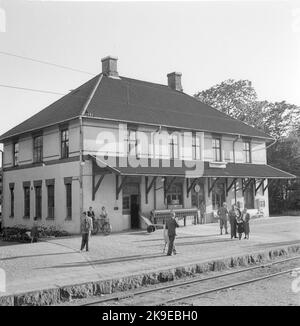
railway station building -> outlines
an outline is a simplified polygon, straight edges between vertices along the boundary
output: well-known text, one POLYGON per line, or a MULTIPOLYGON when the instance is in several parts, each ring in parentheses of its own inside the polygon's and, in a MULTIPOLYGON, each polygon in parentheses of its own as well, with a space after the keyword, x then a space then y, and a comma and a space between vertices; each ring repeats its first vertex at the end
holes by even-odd
POLYGON ((72 233, 79 233, 81 212, 92 206, 97 216, 102 206, 106 207, 113 231, 144 227, 139 218, 139 214, 149 218, 153 212, 172 209, 182 212, 205 207, 206 223, 224 201, 229 205, 235 203, 242 208, 246 206, 251 214, 269 215, 268 185, 271 180, 293 178, 291 174, 277 169, 267 164, 266 147, 274 141, 270 136, 203 103, 183 92, 180 73, 174 72, 167 75, 166 85, 157 84, 120 76, 117 67, 117 58, 111 56, 102 59, 102 72, 76 89, 1 136, 0 140, 4 146, 3 169, 3 203, 2 212, 5 226, 24 225, 31 227, 35 216, 43 224, 49 226, 54 225, 72 233))

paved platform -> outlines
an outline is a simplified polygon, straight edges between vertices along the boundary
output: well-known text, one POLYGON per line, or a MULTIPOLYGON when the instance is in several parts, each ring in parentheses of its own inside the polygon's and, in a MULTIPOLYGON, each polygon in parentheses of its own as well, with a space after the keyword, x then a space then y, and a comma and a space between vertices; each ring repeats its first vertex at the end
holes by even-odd
POLYGON ((162 229, 150 234, 143 231, 136 231, 113 234, 109 236, 99 235, 92 237, 90 245, 90 252, 78 252, 81 240, 79 236, 47 240, 49 241, 30 244, 13 244, 6 242, 0 242, 0 267, 6 271, 7 283, 6 293, 0 292, 0 296, 5 296, 44 289, 57 288, 75 284, 122 278, 128 276, 163 270, 240 255, 257 253, 263 250, 285 247, 295 245, 300 245, 300 216, 285 216, 251 220, 250 240, 231 240, 229 235, 219 235, 219 227, 217 223, 178 228, 176 244, 178 255, 169 257, 162 253, 162 229))

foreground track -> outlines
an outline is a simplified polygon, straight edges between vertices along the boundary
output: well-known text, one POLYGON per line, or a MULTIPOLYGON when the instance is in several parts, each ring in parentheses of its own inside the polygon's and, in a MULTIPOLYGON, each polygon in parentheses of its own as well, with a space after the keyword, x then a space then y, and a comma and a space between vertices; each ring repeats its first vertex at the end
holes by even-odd
MULTIPOLYGON (((222 279, 237 274, 241 274, 249 272, 274 266, 276 265, 294 261, 300 258, 300 256, 293 257, 264 264, 241 269, 202 278, 194 278, 191 280, 176 282, 162 286, 155 286, 141 290, 123 293, 105 298, 91 301, 87 303, 79 304, 77 305, 86 306, 93 306, 108 305, 117 301, 120 305, 127 300, 130 299, 148 294, 162 292, 169 289, 179 289, 185 286, 194 285, 211 281, 217 279, 222 279)), ((184 299, 189 299, 201 296, 206 294, 220 291, 260 281, 293 272, 293 269, 289 269, 258 277, 256 277, 238 282, 231 283, 223 286, 210 288, 206 290, 197 291, 183 295, 179 295, 172 298, 160 301, 156 301, 154 305, 164 305, 177 302, 184 299)))

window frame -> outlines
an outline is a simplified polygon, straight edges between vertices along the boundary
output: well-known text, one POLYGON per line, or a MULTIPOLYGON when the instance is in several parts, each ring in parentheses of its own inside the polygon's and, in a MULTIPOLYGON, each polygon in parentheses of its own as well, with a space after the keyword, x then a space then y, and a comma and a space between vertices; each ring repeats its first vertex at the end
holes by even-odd
POLYGON ((61 159, 64 159, 69 158, 69 128, 64 128, 60 130, 60 139, 61 155, 61 159))
POLYGON ((30 218, 30 185, 25 185, 27 186, 23 186, 24 196, 24 218, 30 218))
POLYGON ((33 162, 36 163, 42 163, 43 161, 43 136, 41 135, 35 135, 33 138, 33 162))
POLYGON ((171 134, 169 140, 169 155, 170 159, 179 159, 180 157, 180 150, 179 146, 180 140, 180 135, 176 134, 171 134), (176 142, 175 140, 176 138, 176 142))
POLYGON ((42 217, 42 185, 37 185, 33 188, 35 188, 35 217, 39 218, 40 220, 42 217), (38 195, 38 190, 40 191, 39 196, 38 195))
POLYGON ((71 220, 72 220, 72 183, 70 182, 65 184, 66 196, 66 219, 71 220))
POLYGON ((15 196, 14 191, 14 187, 10 187, 10 217, 14 217, 15 196))
POLYGON ((168 206, 171 205, 179 205, 184 206, 184 198, 183 185, 184 184, 176 182, 178 183, 174 183, 166 193, 166 202, 168 206), (178 204, 174 204, 172 203, 173 197, 177 197, 178 198, 174 200, 178 200, 178 204), (173 191, 174 187, 175 187, 178 189, 180 189, 180 191, 173 191), (179 195, 181 197, 178 199, 179 195))
POLYGON ((194 133, 192 135, 192 160, 201 160, 201 138, 194 133), (198 140, 199 144, 197 144, 197 142, 198 140), (198 153, 199 155, 196 154, 198 153))
POLYGON ((243 149, 244 159, 244 163, 252 163, 251 146, 251 141, 247 140, 246 139, 243 143, 243 149), (248 149, 247 147, 246 145, 248 145, 248 149))
POLYGON ((212 142, 213 158, 214 162, 222 162, 222 152, 221 137, 214 137, 212 138, 212 142), (216 146, 216 142, 218 141, 219 142, 219 146, 216 146), (219 155, 219 160, 218 158, 219 155))
POLYGON ((15 167, 19 165, 19 142, 18 140, 13 142, 13 150, 12 148, 13 154, 13 166, 15 167), (16 149, 17 146, 17 151, 16 149))
POLYGON ((54 219, 55 217, 55 185, 54 183, 52 184, 48 184, 47 187, 47 219, 54 219), (52 199, 53 197, 53 206, 50 206, 50 198, 52 199), (50 196, 50 188, 51 189, 53 189, 53 194, 51 194, 53 196, 50 196))

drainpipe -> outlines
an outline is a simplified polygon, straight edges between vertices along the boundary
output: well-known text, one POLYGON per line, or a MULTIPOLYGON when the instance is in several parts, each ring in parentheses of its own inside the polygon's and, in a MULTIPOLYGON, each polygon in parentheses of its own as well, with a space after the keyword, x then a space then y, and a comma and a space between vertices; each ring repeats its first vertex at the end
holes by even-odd
MULTIPOLYGON (((235 139, 233 141, 233 159, 234 163, 236 163, 235 150, 235 143, 242 137, 239 135, 237 135, 235 139)), ((234 185, 234 191, 235 189, 234 193, 235 205, 237 201, 236 186, 236 181, 234 185)))
POLYGON ((80 217, 83 211, 83 164, 84 166, 83 157, 83 125, 82 116, 79 117, 80 127, 80 141, 79 145, 80 149, 79 148, 80 153, 80 157, 79 161, 80 166, 79 167, 79 178, 80 196, 80 217))

